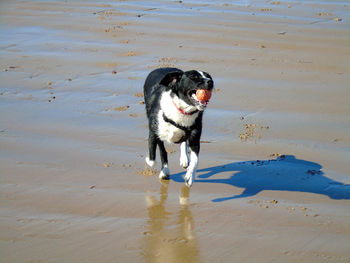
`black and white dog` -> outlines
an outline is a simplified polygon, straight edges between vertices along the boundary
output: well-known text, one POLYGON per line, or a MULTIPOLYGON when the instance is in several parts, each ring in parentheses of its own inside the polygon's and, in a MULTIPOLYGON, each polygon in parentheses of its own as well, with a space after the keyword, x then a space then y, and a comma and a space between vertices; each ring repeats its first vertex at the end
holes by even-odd
POLYGON ((146 162, 149 166, 153 167, 155 163, 156 151, 156 147, 159 146, 162 168, 158 178, 163 179, 168 179, 170 175, 168 163, 167 153, 164 146, 164 142, 181 144, 180 165, 187 170, 185 178, 185 182, 187 186, 192 186, 198 164, 198 157, 200 149, 200 140, 202 129, 202 122, 203 112, 208 104, 209 100, 202 100, 197 97, 197 90, 203 90, 211 94, 213 87, 213 81, 210 75, 205 72, 194 70, 185 72, 176 68, 161 68, 153 71, 148 75, 144 85, 144 95, 147 115, 149 123, 149 136, 148 140, 149 148, 149 157, 146 158, 146 162), (187 144, 190 148, 190 163, 188 157, 187 144))

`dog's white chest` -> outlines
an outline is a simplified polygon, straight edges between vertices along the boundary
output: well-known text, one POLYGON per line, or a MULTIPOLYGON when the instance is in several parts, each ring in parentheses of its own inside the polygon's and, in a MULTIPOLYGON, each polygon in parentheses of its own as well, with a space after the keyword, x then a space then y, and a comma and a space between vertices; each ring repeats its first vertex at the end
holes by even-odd
POLYGON ((158 137, 163 141, 165 141, 169 143, 176 143, 180 142, 183 137, 185 136, 185 132, 181 129, 180 129, 169 123, 164 120, 162 111, 160 111, 158 117, 158 137))
POLYGON ((170 97, 170 91, 167 92, 163 93, 160 102, 160 106, 161 110, 158 113, 157 119, 158 123, 158 137, 163 141, 171 143, 179 143, 183 138, 186 135, 184 130, 179 128, 172 124, 164 120, 163 113, 169 119, 181 126, 186 127, 191 127, 199 113, 195 113, 192 115, 186 115, 180 112, 174 105, 174 100, 176 99, 176 103, 180 104, 180 103, 184 106, 193 110, 191 107, 178 99, 170 97))

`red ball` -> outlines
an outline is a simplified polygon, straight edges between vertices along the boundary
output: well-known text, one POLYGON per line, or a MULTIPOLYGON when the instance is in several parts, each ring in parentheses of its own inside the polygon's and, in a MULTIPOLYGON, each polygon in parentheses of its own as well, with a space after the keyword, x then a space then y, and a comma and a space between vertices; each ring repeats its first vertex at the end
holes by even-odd
POLYGON ((211 93, 213 93, 209 90, 204 89, 200 89, 196 91, 196 96, 198 100, 202 102, 202 101, 205 102, 209 101, 211 97, 211 93))

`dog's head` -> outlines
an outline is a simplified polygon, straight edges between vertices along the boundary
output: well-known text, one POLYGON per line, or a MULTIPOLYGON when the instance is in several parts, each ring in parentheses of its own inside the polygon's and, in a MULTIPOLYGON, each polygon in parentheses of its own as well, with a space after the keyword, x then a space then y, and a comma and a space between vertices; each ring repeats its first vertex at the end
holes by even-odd
POLYGON ((162 80, 161 84, 168 87, 176 95, 182 100, 186 102, 187 104, 195 106, 198 110, 203 111, 206 107, 209 102, 209 100, 198 98, 198 90, 203 90, 210 94, 214 86, 214 83, 211 76, 205 72, 194 70, 184 72, 176 72, 168 73, 164 79, 162 80))

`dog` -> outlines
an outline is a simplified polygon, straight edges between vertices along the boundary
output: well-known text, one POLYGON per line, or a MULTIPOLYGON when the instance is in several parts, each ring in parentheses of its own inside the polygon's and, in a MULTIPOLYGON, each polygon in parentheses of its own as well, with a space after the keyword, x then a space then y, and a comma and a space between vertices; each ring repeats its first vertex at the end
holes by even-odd
POLYGON ((185 177, 185 183, 188 187, 192 186, 195 177, 200 149, 200 140, 202 129, 202 121, 203 113, 207 106, 214 86, 213 79, 208 73, 196 70, 187 71, 185 72, 176 68, 160 68, 151 72, 146 79, 144 85, 144 96, 149 128, 148 146, 149 150, 149 155, 146 159, 146 163, 151 167, 155 166, 156 151, 157 145, 159 149, 161 161, 161 171, 159 175, 159 179, 169 179, 170 173, 168 166, 168 160, 164 142, 172 144, 180 144, 181 153, 180 156, 180 165, 187 170, 185 177), (206 99, 200 98, 197 91, 209 94, 206 99), (188 145, 190 149, 190 161, 188 155, 188 145))

